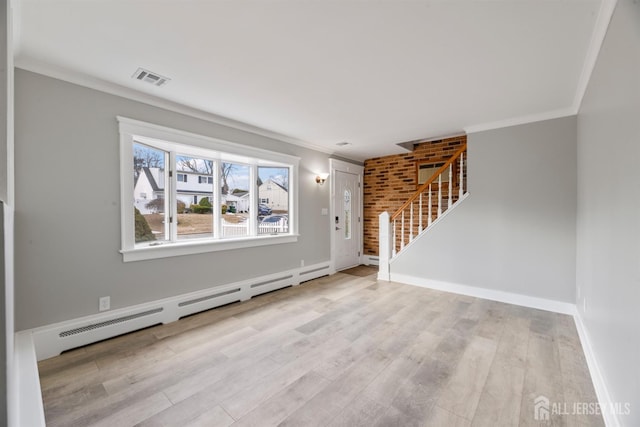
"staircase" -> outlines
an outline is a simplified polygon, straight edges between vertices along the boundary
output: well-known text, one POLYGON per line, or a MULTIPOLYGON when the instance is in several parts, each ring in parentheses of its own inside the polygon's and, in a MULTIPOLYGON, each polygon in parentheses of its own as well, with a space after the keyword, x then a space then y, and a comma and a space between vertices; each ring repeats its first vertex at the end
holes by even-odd
POLYGON ((427 179, 405 203, 394 213, 383 212, 379 217, 379 257, 380 269, 378 278, 382 280, 389 280, 389 263, 409 247, 413 241, 425 233, 455 207, 457 203, 463 200, 467 194, 467 173, 466 164, 467 144, 465 143, 461 148, 427 179))

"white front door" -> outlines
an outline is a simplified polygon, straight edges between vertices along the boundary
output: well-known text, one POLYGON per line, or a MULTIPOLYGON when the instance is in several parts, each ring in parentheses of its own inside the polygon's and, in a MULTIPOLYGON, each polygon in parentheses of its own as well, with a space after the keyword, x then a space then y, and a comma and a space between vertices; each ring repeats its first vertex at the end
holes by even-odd
POLYGON ((359 265, 360 235, 361 237, 360 203, 359 175, 338 170, 335 173, 334 213, 333 224, 335 256, 335 269, 340 270, 359 265))

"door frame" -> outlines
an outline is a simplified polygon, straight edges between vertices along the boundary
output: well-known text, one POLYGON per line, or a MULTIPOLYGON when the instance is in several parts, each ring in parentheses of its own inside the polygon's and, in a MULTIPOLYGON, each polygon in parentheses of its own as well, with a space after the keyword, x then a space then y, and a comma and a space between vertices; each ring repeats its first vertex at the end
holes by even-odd
POLYGON ((359 256, 358 261, 361 265, 363 258, 363 178, 364 166, 336 159, 329 159, 330 165, 330 229, 331 265, 331 270, 335 272, 336 260, 336 250, 335 227, 334 221, 335 217, 335 195, 336 171, 339 171, 357 175, 359 184, 359 203, 357 207, 357 213, 359 220, 359 232, 357 236, 359 240, 358 245, 359 256))

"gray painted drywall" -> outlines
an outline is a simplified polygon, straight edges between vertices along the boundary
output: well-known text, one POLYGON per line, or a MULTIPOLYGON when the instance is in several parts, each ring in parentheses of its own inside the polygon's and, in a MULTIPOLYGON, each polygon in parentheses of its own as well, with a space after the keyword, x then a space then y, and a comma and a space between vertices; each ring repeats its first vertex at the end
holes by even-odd
POLYGON ((576 150, 575 116, 468 135, 468 167, 469 197, 423 237, 413 243, 413 247, 391 264, 391 272, 429 279, 567 302, 574 302, 575 275, 576 150))
POLYGON ((611 399, 615 402, 631 402, 632 414, 620 417, 623 426, 640 426, 640 165, 640 2, 628 0, 619 0, 608 30, 579 112, 577 121, 578 153, 577 262, 577 305, 611 399))
POLYGON ((0 4, 0 22, 2 26, 2 30, 0 30, 0 123, 0 159, 4 159, 0 163, 0 201, 7 201, 8 166, 7 157, 7 127, 9 115, 7 110, 9 105, 8 100, 8 65, 9 61, 8 54, 10 48, 8 43, 9 39, 8 11, 9 5, 9 1, 0 4))
POLYGON ((0 21, 2 28, 0 32, 0 202, 0 221, 2 233, 0 240, 0 309, 0 425, 9 425, 9 411, 15 417, 15 406, 16 394, 13 381, 9 381, 9 376, 15 377, 13 366, 13 352, 14 326, 13 317, 14 309, 13 305, 12 232, 5 233, 5 227, 12 227, 13 223, 9 221, 5 224, 4 210, 7 202, 12 203, 9 199, 12 165, 11 152, 9 148, 12 144, 13 102, 12 94, 13 82, 13 49, 11 37, 12 25, 12 0, 6 0, 0 7, 0 21))
POLYGON ((5 252, 4 247, 5 243, 4 222, 4 204, 0 201, 0 286, 0 376, 0 425, 8 425, 7 412, 7 352, 7 337, 13 334, 9 335, 6 330, 6 316, 7 312, 5 302, 6 304, 5 293, 6 288, 5 277, 5 252))
POLYGON ((298 267, 302 258, 307 265, 330 260, 329 216, 321 216, 321 208, 329 208, 329 187, 315 184, 316 172, 329 170, 328 155, 271 139, 172 112, 123 98, 18 69, 15 76, 16 118, 16 205, 15 216, 16 238, 16 329, 20 330, 97 313, 99 296, 110 296, 112 309, 123 307, 298 267), (301 157, 299 172, 299 239, 296 243, 136 262, 123 263, 120 247, 119 141, 117 115, 301 157))

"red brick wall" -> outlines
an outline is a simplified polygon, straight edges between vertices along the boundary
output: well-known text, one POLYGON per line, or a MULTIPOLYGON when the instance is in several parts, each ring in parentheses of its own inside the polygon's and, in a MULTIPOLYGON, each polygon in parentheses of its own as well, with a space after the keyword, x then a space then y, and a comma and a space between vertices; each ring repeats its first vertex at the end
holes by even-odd
POLYGON ((364 237, 364 254, 378 255, 378 215, 386 210, 391 214, 395 213, 402 205, 417 189, 417 163, 447 161, 466 141, 466 136, 461 136, 417 144, 412 152, 369 159, 364 162, 364 217, 363 221, 364 237))

